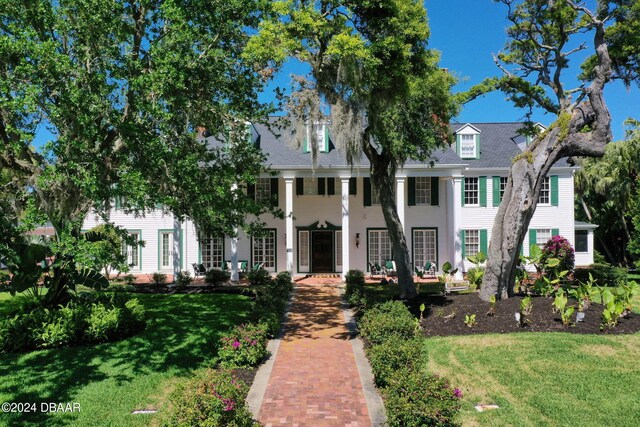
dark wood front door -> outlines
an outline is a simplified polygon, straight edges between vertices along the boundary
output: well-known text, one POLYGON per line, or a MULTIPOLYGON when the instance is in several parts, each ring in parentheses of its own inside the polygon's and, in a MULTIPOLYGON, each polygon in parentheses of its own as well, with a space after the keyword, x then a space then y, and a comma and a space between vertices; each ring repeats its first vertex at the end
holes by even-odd
POLYGON ((333 237, 334 233, 331 231, 312 231, 311 253, 312 257, 312 272, 316 273, 329 272, 333 272, 334 267, 333 264, 333 237))

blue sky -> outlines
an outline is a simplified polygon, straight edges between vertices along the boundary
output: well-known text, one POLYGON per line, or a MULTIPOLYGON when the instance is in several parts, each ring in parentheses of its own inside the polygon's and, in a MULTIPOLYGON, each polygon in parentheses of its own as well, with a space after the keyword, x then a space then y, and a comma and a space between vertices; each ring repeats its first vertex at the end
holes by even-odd
MULTIPOLYGON (((430 46, 441 52, 441 66, 447 68, 459 78, 459 84, 455 87, 455 91, 463 91, 487 77, 500 75, 500 71, 493 62, 492 53, 498 53, 504 46, 506 39, 505 29, 508 25, 505 6, 490 0, 425 0, 431 31, 430 46)), ((465 105, 459 116, 454 120, 464 122, 505 122, 522 120, 525 112, 514 108, 510 102, 505 101, 503 93, 495 92, 465 105)), ((614 140, 622 139, 624 135, 624 120, 630 116, 640 120, 640 91, 636 85, 627 90, 621 82, 614 82, 608 86, 605 92, 605 98, 611 113, 614 140)), ((261 100, 272 100, 274 86, 289 87, 291 73, 301 74, 305 68, 299 64, 291 62, 285 65, 262 95, 261 100)), ((42 126, 36 138, 35 145, 40 146, 53 136, 42 126)), ((552 116, 537 112, 533 119, 547 125, 554 121, 552 116)), ((574 69, 566 71, 567 76, 577 75, 582 57, 577 57, 573 62, 574 69)))

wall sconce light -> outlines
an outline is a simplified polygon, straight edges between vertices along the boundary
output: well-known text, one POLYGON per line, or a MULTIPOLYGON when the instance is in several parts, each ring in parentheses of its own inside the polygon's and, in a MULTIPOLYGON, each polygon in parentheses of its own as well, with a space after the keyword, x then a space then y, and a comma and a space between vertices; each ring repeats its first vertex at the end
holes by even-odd
POLYGON ((355 240, 356 248, 358 248, 360 243, 360 233, 356 233, 355 240))

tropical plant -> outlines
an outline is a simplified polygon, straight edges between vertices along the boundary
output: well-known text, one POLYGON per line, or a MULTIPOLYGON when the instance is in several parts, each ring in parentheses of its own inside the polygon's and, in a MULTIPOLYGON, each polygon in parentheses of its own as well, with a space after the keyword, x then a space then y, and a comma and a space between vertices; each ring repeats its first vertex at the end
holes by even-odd
POLYGON ((489 316, 494 316, 495 314, 495 310, 496 302, 497 300, 495 295, 492 295, 489 300, 490 306, 489 310, 486 314, 489 316))
POLYGON ((553 304, 553 306, 560 314, 563 325, 568 326, 571 324, 571 317, 574 311, 574 307, 568 305, 568 298, 563 290, 559 290, 556 294, 553 304))
POLYGON ((625 306, 622 300, 616 297, 608 287, 601 290, 601 299, 603 306, 602 321, 601 330, 605 327, 611 328, 616 326, 620 318, 623 314, 625 310, 625 306))
POLYGON ((464 321, 465 325, 471 328, 477 324, 476 319, 476 314, 466 314, 465 317, 464 321))

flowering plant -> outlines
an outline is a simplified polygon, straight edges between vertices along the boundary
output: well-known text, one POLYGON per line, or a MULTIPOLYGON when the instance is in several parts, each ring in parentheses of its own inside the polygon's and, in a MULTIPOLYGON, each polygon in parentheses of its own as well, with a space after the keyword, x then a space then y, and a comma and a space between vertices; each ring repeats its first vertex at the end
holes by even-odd
POLYGON ((553 267, 559 271, 572 271, 575 265, 575 259, 574 250, 568 240, 561 236, 557 235, 554 236, 545 243, 542 249, 542 256, 541 260, 543 265, 547 265, 546 260, 553 258, 559 259, 559 266, 553 267))
POLYGON ((221 368, 238 368, 258 365, 267 354, 266 348, 267 340, 267 326, 264 324, 243 324, 234 328, 223 336, 220 340, 220 347, 218 353, 221 368))

